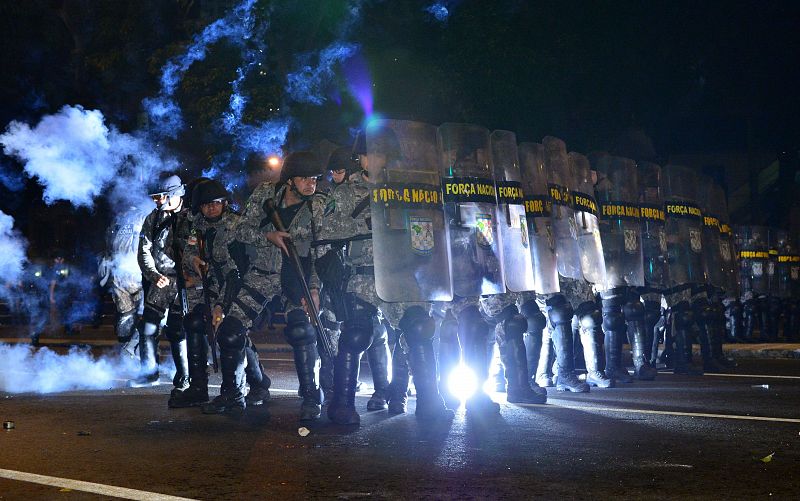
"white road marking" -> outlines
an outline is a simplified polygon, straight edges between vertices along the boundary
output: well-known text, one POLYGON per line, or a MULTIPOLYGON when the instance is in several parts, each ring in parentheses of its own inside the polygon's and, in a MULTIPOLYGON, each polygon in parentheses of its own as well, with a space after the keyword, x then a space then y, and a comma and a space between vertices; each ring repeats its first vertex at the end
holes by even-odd
POLYGON ((76 480, 62 478, 36 474, 4 469, 0 469, 0 477, 8 479, 79 491, 94 493, 104 496, 110 496, 124 499, 144 501, 181 501, 190 500, 190 498, 178 497, 145 491, 76 480))
POLYGON ((586 406, 578 405, 548 404, 513 404, 525 407, 532 407, 551 408, 555 407, 579 410, 612 412, 625 413, 634 413, 675 416, 698 417, 720 419, 745 420, 756 421, 794 423, 800 423, 800 419, 790 418, 781 418, 761 416, 730 415, 724 414, 696 413, 689 412, 668 411, 605 407, 586 406))
POLYGON ((785 379, 800 380, 800 376, 773 375, 755 375, 749 374, 727 373, 705 373, 705 375, 711 376, 730 377, 753 378, 760 378, 781 379, 785 379))

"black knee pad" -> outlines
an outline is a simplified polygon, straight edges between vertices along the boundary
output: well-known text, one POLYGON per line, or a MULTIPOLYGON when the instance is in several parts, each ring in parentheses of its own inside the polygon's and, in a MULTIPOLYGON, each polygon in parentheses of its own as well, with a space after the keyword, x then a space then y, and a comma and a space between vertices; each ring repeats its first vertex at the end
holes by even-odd
POLYGON ((625 319, 629 321, 634 320, 643 320, 645 315, 645 308, 641 301, 637 300, 632 300, 625 303, 623 309, 625 319))
POLYGON ((205 328, 205 316, 200 305, 197 305, 194 309, 185 316, 183 320, 183 327, 188 332, 204 332, 205 328))
POLYGON ((546 318, 539 308, 535 300, 529 300, 522 304, 519 309, 521 314, 526 318, 527 324, 527 332, 538 334, 541 333, 546 326, 546 318))
POLYGON ((477 306, 470 306, 464 309, 458 316, 458 329, 459 335, 464 343, 470 344, 475 343, 481 343, 486 340, 493 329, 493 325, 486 321, 480 312, 477 306))
POLYGON ((185 334, 183 330, 183 319, 180 313, 170 311, 164 331, 165 337, 171 342, 177 342, 185 339, 185 334))
POLYGON ((682 301, 671 308, 676 327, 680 329, 688 329, 694 321, 694 315, 691 307, 686 301, 682 301))
POLYGON ((356 317, 343 322, 339 342, 341 346, 351 352, 360 353, 364 352, 371 345, 373 337, 373 325, 371 317, 360 316, 356 317))
POLYGON ((571 305, 564 296, 559 294, 547 300, 546 303, 548 314, 550 321, 554 326, 566 324, 571 325, 572 319, 574 315, 574 311, 571 305))
POLYGON ((522 340, 528 325, 527 319, 521 314, 517 313, 504 320, 502 324, 506 340, 513 340, 517 339, 522 340))
POLYGON ((135 310, 130 310, 130 311, 119 314, 116 325, 117 335, 119 342, 126 342, 130 340, 134 332, 135 322, 135 310))
POLYGON ((235 317, 229 316, 224 319, 217 332, 216 338, 221 349, 238 350, 243 350, 247 342, 246 329, 242 323, 235 317))
POLYGON ((405 312, 399 323, 399 328, 404 334, 408 343, 417 344, 429 341, 433 339, 435 330, 435 323, 433 318, 420 306, 411 306, 405 312))
POLYGON ((165 310, 161 310, 156 308, 151 305, 146 304, 144 310, 142 317, 143 322, 152 324, 159 325, 164 317, 165 310))
POLYGON ((595 302, 585 302, 579 306, 575 313, 580 326, 584 329, 590 331, 600 328, 604 321, 602 314, 597 306, 595 302))
POLYGON ((316 333, 314 327, 307 321, 303 322, 288 323, 284 330, 284 333, 288 343, 294 347, 303 346, 313 344, 316 342, 316 333))

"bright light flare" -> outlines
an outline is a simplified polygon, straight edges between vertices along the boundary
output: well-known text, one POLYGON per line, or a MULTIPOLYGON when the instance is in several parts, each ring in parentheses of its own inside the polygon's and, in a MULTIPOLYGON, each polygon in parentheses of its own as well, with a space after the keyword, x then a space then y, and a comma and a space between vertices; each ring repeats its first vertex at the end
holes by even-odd
POLYGON ((454 396, 463 402, 469 398, 477 391, 478 387, 477 377, 472 369, 461 363, 452 371, 448 379, 448 387, 454 396))
POLYGON ((275 155, 273 155, 268 158, 267 162, 269 167, 273 169, 280 167, 281 163, 281 158, 275 155))

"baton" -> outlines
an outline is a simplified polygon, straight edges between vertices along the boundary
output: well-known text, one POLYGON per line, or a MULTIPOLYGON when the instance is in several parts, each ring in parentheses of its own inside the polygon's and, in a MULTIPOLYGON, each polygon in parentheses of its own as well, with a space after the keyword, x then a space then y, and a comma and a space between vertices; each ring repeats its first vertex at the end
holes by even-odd
MULTIPOLYGON (((334 358, 335 354, 332 341, 327 334, 324 329, 319 318, 319 313, 315 304, 312 298, 311 293, 305 278, 300 258, 294 245, 290 240, 284 241, 293 267, 294 267, 301 285, 308 309, 310 313, 310 318, 320 340, 323 348, 327 356, 334 358)), ((288 233, 275 207, 273 200, 270 199, 266 201, 265 206, 271 221, 277 230, 288 233)))

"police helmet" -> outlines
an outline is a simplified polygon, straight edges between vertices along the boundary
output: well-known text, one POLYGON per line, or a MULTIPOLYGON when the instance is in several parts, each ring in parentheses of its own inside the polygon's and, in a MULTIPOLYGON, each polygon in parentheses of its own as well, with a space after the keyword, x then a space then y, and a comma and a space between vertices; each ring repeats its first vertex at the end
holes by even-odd
POLYGON ((322 166, 316 154, 310 151, 296 151, 286 156, 284 160, 280 179, 282 183, 294 177, 320 177, 323 173, 322 166))
POLYGON ((185 193, 185 187, 181 179, 178 175, 171 175, 161 181, 157 190, 149 194, 151 197, 160 195, 165 196, 183 196, 185 193))
POLYGON ((217 181, 212 179, 208 179, 196 185, 193 190, 191 204, 192 212, 196 214, 199 212, 201 205, 212 202, 216 200, 229 200, 229 194, 223 185, 217 181))

